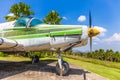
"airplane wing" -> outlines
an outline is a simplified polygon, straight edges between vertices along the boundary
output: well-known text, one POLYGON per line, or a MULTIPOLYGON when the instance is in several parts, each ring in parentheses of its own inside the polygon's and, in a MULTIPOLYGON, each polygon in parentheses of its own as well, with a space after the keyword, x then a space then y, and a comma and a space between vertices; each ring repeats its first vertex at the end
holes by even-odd
POLYGON ((13 51, 11 52, 20 51, 24 51, 24 46, 22 44, 18 44, 18 42, 17 41, 4 38, 0 38, 0 51, 6 52, 10 51, 8 52, 13 51))
POLYGON ((5 52, 27 52, 34 51, 38 51, 46 49, 48 49, 52 46, 50 46, 50 43, 49 40, 50 42, 49 38, 40 38, 26 39, 12 40, 14 39, 10 40, 12 39, 0 38, 0 51, 5 52))

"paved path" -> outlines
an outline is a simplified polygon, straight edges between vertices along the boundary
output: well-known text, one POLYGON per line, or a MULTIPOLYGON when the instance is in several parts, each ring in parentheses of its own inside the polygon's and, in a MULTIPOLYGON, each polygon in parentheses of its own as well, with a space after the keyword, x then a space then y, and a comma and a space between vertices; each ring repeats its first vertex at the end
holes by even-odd
POLYGON ((89 80, 107 80, 107 79, 100 76, 94 73, 92 73, 88 71, 86 71, 76 66, 77 65, 70 64, 70 68, 69 75, 67 76, 62 76, 64 77, 56 75, 55 70, 55 68, 56 62, 52 61, 43 61, 38 64, 33 65, 31 64, 29 63, 31 62, 7 62, 1 61, 0 64, 0 80, 86 80, 84 79, 89 80))

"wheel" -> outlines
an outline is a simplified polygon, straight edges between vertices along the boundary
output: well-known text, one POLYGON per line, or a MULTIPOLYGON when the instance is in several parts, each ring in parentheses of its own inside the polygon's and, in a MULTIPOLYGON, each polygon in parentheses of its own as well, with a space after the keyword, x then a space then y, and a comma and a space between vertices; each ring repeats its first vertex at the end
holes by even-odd
MULTIPOLYGON (((62 64, 62 69, 63 67, 62 72, 62 76, 66 76, 68 74, 69 70, 69 64, 65 61, 63 61, 62 64)), ((58 62, 56 65, 56 72, 59 76, 60 74, 60 68, 58 62)))
POLYGON ((36 55, 32 57, 32 64, 40 62, 39 61, 39 57, 36 55))

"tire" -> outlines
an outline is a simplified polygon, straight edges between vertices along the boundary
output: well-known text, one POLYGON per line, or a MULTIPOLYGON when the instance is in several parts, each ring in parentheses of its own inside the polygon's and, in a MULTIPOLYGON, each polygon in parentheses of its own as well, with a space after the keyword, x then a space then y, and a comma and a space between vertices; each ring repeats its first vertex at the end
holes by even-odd
MULTIPOLYGON (((62 66, 64 69, 62 73, 62 76, 64 76, 68 75, 69 69, 69 64, 65 61, 63 61, 62 66)), ((60 75, 60 68, 58 62, 56 65, 56 74, 59 75, 60 75)))
POLYGON ((34 56, 33 58, 32 56, 32 64, 40 62, 39 61, 39 57, 38 56, 34 56))

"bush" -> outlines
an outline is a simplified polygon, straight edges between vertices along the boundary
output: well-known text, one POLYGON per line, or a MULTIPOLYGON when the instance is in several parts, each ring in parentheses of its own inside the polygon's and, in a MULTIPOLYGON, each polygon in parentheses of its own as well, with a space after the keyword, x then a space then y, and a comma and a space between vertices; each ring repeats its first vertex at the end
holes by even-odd
POLYGON ((81 52, 77 53, 70 52, 66 52, 66 55, 77 55, 83 57, 91 58, 96 59, 107 61, 116 62, 120 62, 120 52, 116 51, 118 52, 114 52, 113 50, 107 50, 105 51, 102 49, 98 50, 96 50, 92 52, 84 53, 81 52))
POLYGON ((0 57, 7 57, 9 55, 2 52, 0 52, 0 57))
POLYGON ((20 55, 26 57, 30 57, 30 58, 36 55, 41 58, 48 57, 53 57, 55 53, 50 51, 38 51, 40 52, 35 52, 24 54, 20 55))

